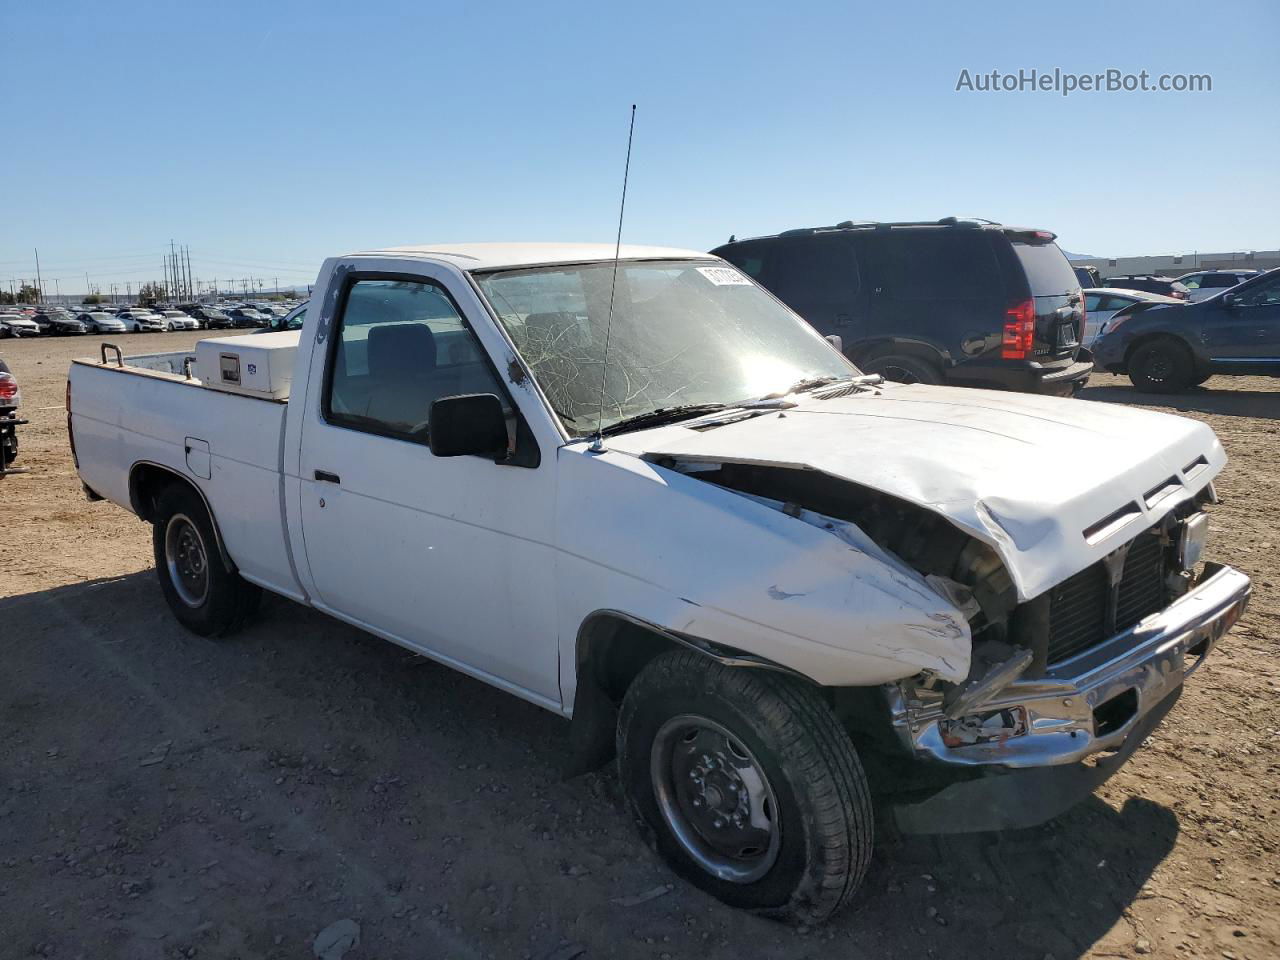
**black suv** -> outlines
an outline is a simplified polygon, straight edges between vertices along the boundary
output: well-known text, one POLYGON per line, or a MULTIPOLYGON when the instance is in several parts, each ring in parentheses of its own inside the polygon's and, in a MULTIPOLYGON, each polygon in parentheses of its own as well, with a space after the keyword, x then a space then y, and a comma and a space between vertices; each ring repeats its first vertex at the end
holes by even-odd
POLYGON ((730 242, 712 251, 760 282, 825 336, 838 336, 845 354, 863 370, 897 381, 948 384, 1069 395, 1083 386, 1094 368, 1090 356, 1079 348, 1085 311, 1081 288, 1069 263, 1048 231, 1008 227, 986 221, 947 218, 937 221, 902 223, 844 222, 834 226, 791 230, 777 235, 730 242))

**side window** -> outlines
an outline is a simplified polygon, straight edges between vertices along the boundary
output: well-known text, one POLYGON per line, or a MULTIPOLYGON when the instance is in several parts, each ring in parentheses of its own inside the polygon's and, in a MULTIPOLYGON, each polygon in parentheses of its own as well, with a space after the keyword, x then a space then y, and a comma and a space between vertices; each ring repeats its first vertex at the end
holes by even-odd
POLYGON ((1085 295, 1086 307, 1087 312, 1094 312, 1103 308, 1100 305, 1103 301, 1113 299, 1099 294, 1091 293, 1085 295))
POLYGON ((1218 289, 1227 288, 1234 286, 1239 282, 1239 278, 1233 274, 1209 274, 1204 277, 1202 285, 1205 288, 1214 288, 1218 289))
POLYGON ((1280 274, 1268 280, 1252 286, 1241 292, 1238 302, 1246 306, 1269 306, 1280 305, 1280 274))
POLYGON ((1190 290, 1198 289, 1203 285, 1207 286, 1212 284, 1205 283, 1205 279, 1211 279, 1202 274, 1197 274, 1182 278, 1178 281, 1185 285, 1190 290))
POLYGON ((337 329, 324 405, 326 419, 338 425, 425 443, 431 404, 439 398, 462 394, 494 393, 504 397, 481 346, 443 289, 433 283, 392 280, 359 280, 350 288, 337 329))
POLYGON ((1108 295, 1103 298, 1103 302, 1100 309, 1104 311, 1117 311, 1132 304, 1135 301, 1131 298, 1123 297, 1112 295, 1108 295))
POLYGON ((736 247, 720 255, 753 279, 760 281, 764 266, 764 249, 757 245, 752 246, 736 247))
POLYGON ((849 315, 854 308, 861 284, 858 264, 852 243, 844 236, 783 239, 772 251, 767 285, 785 303, 807 320, 820 323, 849 315))
POLYGON ((891 232, 883 241, 888 292, 893 298, 901 300, 940 300, 1002 298, 1004 289, 1000 269, 990 242, 984 233, 938 229, 905 231, 896 235, 891 232))

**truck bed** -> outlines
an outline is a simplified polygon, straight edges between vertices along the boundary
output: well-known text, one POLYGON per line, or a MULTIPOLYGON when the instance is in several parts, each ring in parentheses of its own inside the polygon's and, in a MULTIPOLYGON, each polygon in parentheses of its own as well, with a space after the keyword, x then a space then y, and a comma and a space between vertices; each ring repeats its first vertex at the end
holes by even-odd
POLYGON ((75 359, 69 372, 71 424, 81 477, 93 492, 135 513, 130 493, 130 477, 139 465, 154 465, 185 477, 201 491, 219 521, 222 544, 246 579, 300 600, 304 596, 293 573, 283 515, 282 443, 287 401, 256 398, 205 388, 197 377, 187 377, 182 370, 192 351, 123 357, 103 363, 93 359, 75 359))

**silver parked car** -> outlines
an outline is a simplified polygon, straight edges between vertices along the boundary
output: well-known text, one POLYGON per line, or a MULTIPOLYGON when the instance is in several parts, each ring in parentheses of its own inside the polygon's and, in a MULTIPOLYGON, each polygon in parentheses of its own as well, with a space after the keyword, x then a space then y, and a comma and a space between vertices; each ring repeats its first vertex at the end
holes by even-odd
POLYGON ((87 332, 95 334, 126 332, 126 325, 109 313, 98 311, 81 313, 77 318, 85 327, 87 332))
POLYGON ((1086 323, 1081 345, 1091 350, 1095 341, 1105 333, 1108 323, 1117 312, 1138 302, 1185 304, 1186 301, 1142 290, 1137 290, 1107 287, 1105 288, 1090 288, 1083 290, 1086 306, 1086 323))

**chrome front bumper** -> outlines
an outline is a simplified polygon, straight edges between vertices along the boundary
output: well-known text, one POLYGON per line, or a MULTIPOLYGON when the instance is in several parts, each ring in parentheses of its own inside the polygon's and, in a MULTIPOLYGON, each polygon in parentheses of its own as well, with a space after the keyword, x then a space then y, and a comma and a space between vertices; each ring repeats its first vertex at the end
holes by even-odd
POLYGON ((1015 681, 973 711, 983 716, 1009 709, 1022 719, 1021 732, 1001 739, 950 746, 944 742, 945 722, 941 694, 913 689, 909 694, 900 686, 888 688, 892 724, 902 743, 919 759, 961 767, 1020 769, 1073 764, 1095 753, 1120 750, 1130 735, 1148 728, 1143 719, 1178 692, 1185 678, 1196 669, 1245 609, 1252 589, 1247 575, 1224 565, 1208 564, 1198 584, 1168 607, 1100 645, 1049 668, 1040 679, 1015 681))

